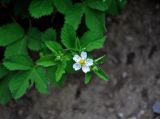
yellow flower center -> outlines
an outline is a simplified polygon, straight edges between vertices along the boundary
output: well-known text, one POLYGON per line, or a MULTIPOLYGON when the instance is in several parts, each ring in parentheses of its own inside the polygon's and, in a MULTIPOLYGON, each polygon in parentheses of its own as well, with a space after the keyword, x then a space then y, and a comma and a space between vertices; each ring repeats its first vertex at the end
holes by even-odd
POLYGON ((82 59, 78 62, 82 65, 85 65, 86 63, 86 61, 82 59))

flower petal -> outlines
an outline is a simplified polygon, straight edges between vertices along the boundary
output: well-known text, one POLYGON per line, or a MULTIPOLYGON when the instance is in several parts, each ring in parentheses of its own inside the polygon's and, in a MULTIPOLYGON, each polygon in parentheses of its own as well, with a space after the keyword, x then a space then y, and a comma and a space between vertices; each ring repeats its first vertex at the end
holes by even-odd
POLYGON ((82 71, 85 73, 89 72, 90 71, 90 67, 85 65, 82 67, 82 71))
POLYGON ((93 65, 93 59, 87 59, 86 62, 86 66, 90 66, 93 65))
POLYGON ((85 52, 81 52, 81 57, 82 59, 86 59, 87 57, 87 53, 85 52))
POLYGON ((78 55, 74 55, 73 60, 78 63, 81 59, 82 58, 78 55))
POLYGON ((73 67, 75 71, 79 70, 81 67, 82 66, 78 63, 74 63, 76 64, 73 64, 73 67))

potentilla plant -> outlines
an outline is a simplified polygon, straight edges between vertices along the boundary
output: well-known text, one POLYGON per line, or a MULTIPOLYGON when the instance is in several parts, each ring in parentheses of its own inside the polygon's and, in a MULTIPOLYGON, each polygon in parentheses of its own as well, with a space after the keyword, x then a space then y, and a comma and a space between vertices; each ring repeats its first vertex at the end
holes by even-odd
POLYGON ((59 86, 67 79, 67 75, 71 73, 78 73, 83 72, 85 76, 84 79, 84 83, 87 84, 91 81, 93 73, 97 75, 100 79, 108 80, 108 77, 105 73, 99 66, 99 64, 103 63, 105 56, 94 57, 90 54, 95 50, 102 48, 106 38, 105 34, 106 30, 105 23, 105 17, 107 14, 118 15, 123 8, 126 3, 126 0, 78 0, 80 1, 72 0, 15 0, 0 0, 0 10, 4 11, 5 16, 0 14, 0 19, 2 16, 4 20, 0 20, 1 27, 0 28, 0 46, 4 49, 0 52, 5 56, 0 59, 0 103, 5 104, 12 99, 18 99, 22 97, 31 87, 35 87, 39 92, 44 93, 48 93, 48 89, 49 85, 59 86))

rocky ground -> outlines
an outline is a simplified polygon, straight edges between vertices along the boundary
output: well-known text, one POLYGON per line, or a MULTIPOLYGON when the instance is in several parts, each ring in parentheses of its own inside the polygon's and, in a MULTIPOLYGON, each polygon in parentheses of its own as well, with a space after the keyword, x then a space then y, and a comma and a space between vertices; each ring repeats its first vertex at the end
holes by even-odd
POLYGON ((59 89, 51 89, 50 94, 46 95, 40 94, 34 91, 32 91, 29 93, 22 99, 16 102, 12 102, 6 106, 0 106, 0 119, 160 119, 160 115, 155 115, 152 111, 152 107, 155 102, 160 100, 160 0, 130 0, 128 4, 123 12, 120 16, 116 17, 107 17, 108 30, 108 34, 107 32, 108 39, 105 45, 105 48, 95 52, 97 55, 102 54, 108 55, 108 60, 104 63, 103 67, 106 72, 110 75, 110 80, 105 82, 94 76, 91 83, 86 86, 82 85, 82 81, 83 79, 81 75, 69 76, 68 81, 63 88, 59 89))

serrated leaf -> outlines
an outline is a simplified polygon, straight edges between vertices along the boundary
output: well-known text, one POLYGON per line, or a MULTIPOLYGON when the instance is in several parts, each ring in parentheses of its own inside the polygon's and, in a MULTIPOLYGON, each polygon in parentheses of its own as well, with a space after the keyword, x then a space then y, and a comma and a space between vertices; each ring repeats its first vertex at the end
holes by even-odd
POLYGON ((81 21, 83 14, 84 10, 84 6, 81 4, 75 4, 75 5, 71 7, 67 14, 65 16, 65 23, 70 25, 74 27, 75 31, 76 30, 81 22, 81 21))
POLYGON ((85 7, 85 21, 87 26, 90 30, 94 30, 98 31, 102 33, 104 33, 105 29, 105 13, 95 10, 91 9, 87 7, 85 7))
POLYGON ((33 63, 31 58, 28 56, 18 55, 16 56, 12 56, 8 58, 5 59, 3 63, 6 68, 10 70, 28 70, 32 68, 33 67, 33 63))
POLYGON ((56 39, 56 31, 52 28, 50 28, 48 29, 44 32, 42 36, 42 40, 45 42, 46 41, 55 41, 56 39))
POLYGON ((31 2, 29 7, 29 11, 32 17, 37 18, 44 16, 49 15, 53 12, 53 6, 51 0, 32 0, 32 2, 31 2))
POLYGON ((5 58, 12 56, 19 55, 27 55, 28 53, 27 52, 27 48, 26 37, 22 38, 24 39, 19 40, 12 44, 6 47, 5 54, 5 58))
POLYGON ((84 83, 87 84, 91 81, 91 78, 92 76, 90 72, 85 74, 85 79, 84 83))
POLYGON ((42 56, 37 62, 37 64, 44 67, 48 67, 56 65, 57 63, 55 60, 55 56, 51 55, 45 55, 47 56, 42 56))
POLYGON ((63 49, 60 44, 54 41, 49 41, 45 42, 45 44, 49 50, 51 50, 54 54, 58 56, 58 54, 59 56, 62 51, 63 53, 63 49))
POLYGON ((53 0, 53 2, 57 10, 62 13, 65 14, 69 11, 72 6, 72 1, 70 0, 53 0))
POLYGON ((30 77, 29 79, 29 72, 22 72, 24 73, 19 73, 12 77, 10 82, 9 83, 9 87, 14 98, 17 99, 18 99, 24 95, 29 87, 30 86, 29 81, 30 77))
POLYGON ((62 77, 65 72, 66 64, 66 62, 61 63, 59 64, 55 73, 56 82, 59 82, 60 81, 62 77))
POLYGON ((86 0, 87 5, 91 8, 94 9, 102 11, 106 11, 109 7, 110 1, 112 0, 101 1, 103 0, 86 0))
POLYGON ((48 91, 48 82, 47 78, 45 74, 45 69, 44 69, 40 67, 36 67, 32 69, 30 73, 30 77, 31 79, 35 84, 36 89, 40 92, 43 93, 47 93, 48 91))
POLYGON ((4 64, 0 64, 0 79, 7 75, 8 74, 8 70, 6 69, 7 68, 2 65, 4 64))
POLYGON ((102 48, 104 44, 105 40, 105 38, 101 33, 93 31, 89 31, 85 33, 80 40, 81 47, 85 49, 85 51, 93 51, 91 50, 102 48))
POLYGON ((41 33, 37 28, 31 28, 28 33, 27 39, 28 41, 28 48, 34 51, 38 51, 42 49, 42 45, 40 44, 42 44, 42 40, 41 33))
POLYGON ((72 48, 76 48, 76 31, 75 30, 71 25, 65 24, 63 28, 62 29, 61 33, 61 37, 63 45, 67 48, 71 48, 72 50, 72 48))
POLYGON ((8 87, 9 83, 8 85, 10 79, 12 76, 13 75, 8 75, 6 78, 0 81, 0 104, 4 104, 9 103, 7 102, 11 100, 11 93, 9 89, 9 85, 8 87))
POLYGON ((98 77, 102 79, 103 80, 109 80, 109 78, 102 69, 98 68, 99 69, 94 71, 98 77))
POLYGON ((24 32, 22 28, 17 24, 15 23, 11 23, 13 24, 8 24, 0 27, 0 46, 6 46, 20 39, 24 36, 24 32))

